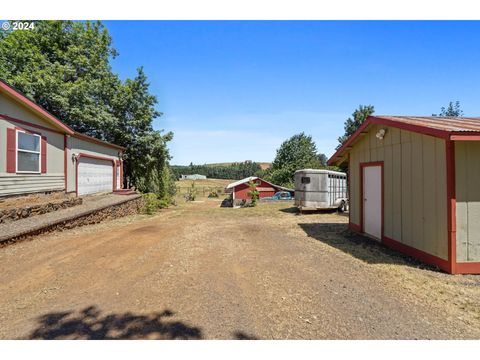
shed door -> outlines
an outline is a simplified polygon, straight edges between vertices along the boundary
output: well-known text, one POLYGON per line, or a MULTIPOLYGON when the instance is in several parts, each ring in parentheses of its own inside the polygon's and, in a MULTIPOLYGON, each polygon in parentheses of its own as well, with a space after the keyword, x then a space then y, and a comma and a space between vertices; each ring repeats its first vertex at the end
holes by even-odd
POLYGON ((378 239, 381 239, 382 213, 382 171, 381 166, 368 166, 363 168, 363 228, 364 232, 378 239))
POLYGON ((83 195, 104 192, 111 192, 113 189, 113 166, 111 161, 84 157, 80 157, 78 165, 78 195, 83 195))

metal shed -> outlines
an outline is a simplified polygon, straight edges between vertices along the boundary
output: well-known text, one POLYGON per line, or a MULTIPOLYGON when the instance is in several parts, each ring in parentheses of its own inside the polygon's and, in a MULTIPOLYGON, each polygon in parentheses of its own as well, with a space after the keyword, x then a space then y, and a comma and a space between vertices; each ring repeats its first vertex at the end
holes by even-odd
POLYGON ((434 265, 449 273, 480 273, 480 118, 420 117, 396 116, 370 116, 329 160, 328 165, 348 164, 349 182, 349 226, 352 230, 366 234, 397 250, 434 265))

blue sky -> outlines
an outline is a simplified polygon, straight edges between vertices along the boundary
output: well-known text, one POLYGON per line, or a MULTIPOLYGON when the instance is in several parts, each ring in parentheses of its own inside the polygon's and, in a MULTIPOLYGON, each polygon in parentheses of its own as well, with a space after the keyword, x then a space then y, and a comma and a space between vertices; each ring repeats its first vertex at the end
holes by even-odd
POLYGON ((272 161, 282 140, 302 131, 313 136, 319 151, 329 156, 334 152, 338 137, 343 133, 343 123, 359 104, 373 104, 377 114, 404 115, 430 115, 438 111, 450 101, 459 100, 466 115, 480 116, 480 22, 430 21, 415 22, 361 21, 155 21, 105 21, 119 55, 112 63, 114 70, 123 78, 135 76, 136 68, 143 65, 151 84, 151 91, 159 98, 157 109, 165 114, 155 121, 155 128, 173 131, 174 139, 170 145, 173 164, 204 163, 251 160, 258 161, 272 161))

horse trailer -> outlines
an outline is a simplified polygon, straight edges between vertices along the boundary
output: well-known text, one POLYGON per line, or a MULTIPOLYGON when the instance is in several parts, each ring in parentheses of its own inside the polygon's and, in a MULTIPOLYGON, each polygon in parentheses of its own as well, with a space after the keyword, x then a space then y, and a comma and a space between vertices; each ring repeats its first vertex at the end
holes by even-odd
POLYGON ((337 209, 344 212, 348 206, 347 183, 347 177, 346 173, 319 169, 303 169, 295 172, 295 204, 300 211, 309 210, 332 209, 337 209))

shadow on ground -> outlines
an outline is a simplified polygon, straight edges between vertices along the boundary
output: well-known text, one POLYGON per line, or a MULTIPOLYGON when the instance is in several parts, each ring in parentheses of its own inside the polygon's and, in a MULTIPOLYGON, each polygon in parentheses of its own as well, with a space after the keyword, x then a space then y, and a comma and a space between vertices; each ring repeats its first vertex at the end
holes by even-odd
POLYGON ((27 337, 30 339, 81 339, 88 340, 95 339, 99 340, 116 339, 164 339, 168 340, 179 339, 202 339, 202 332, 200 328, 196 327, 192 327, 180 321, 169 320, 175 313, 169 310, 158 313, 154 313, 149 315, 135 315, 129 312, 121 314, 109 314, 103 315, 99 309, 93 305, 77 312, 65 312, 49 313, 38 318, 38 327, 27 337))
POLYGON ((308 236, 351 255, 369 264, 392 264, 403 265, 432 270, 438 270, 437 268, 423 263, 411 257, 390 249, 378 241, 351 231, 348 228, 348 224, 328 223, 299 223, 298 225, 303 229, 308 236))
POLYGON ((332 214, 336 213, 336 214, 340 216, 346 217, 350 216, 345 212, 340 212, 336 209, 315 210, 313 210, 305 211, 301 213, 298 208, 294 206, 295 207, 282 208, 278 210, 285 213, 290 213, 292 214, 305 216, 311 215, 332 214))
POLYGON ((241 331, 238 331, 233 334, 235 340, 260 340, 256 336, 250 335, 241 331))

